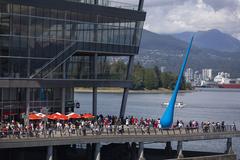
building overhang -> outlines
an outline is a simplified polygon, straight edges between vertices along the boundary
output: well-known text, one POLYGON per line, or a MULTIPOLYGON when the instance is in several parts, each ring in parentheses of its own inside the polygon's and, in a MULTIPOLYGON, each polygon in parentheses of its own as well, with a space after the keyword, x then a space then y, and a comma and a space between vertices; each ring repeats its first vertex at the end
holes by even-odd
POLYGON ((145 21, 146 13, 146 12, 128 9, 112 7, 97 5, 84 3, 74 2, 62 0, 14 0, 3 0, 1 1, 9 3, 18 4, 32 6, 43 8, 66 10, 67 10, 80 13, 87 13, 91 12, 91 14, 93 14, 105 16, 117 17, 119 18, 126 19, 134 21, 145 21))
POLYGON ((132 81, 124 80, 106 80, 86 79, 80 79, 82 80, 76 79, 0 79, 0 88, 65 88, 84 87, 113 87, 130 88, 132 85, 132 81))

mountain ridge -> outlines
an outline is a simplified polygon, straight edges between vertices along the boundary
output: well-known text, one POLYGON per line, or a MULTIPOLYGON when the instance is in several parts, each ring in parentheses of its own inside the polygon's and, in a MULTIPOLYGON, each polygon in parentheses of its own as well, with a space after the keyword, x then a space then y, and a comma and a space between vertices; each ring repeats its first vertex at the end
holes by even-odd
POLYGON ((217 29, 212 29, 210 30, 205 31, 189 32, 185 32, 174 34, 172 34, 174 37, 180 40, 187 42, 191 35, 195 34, 195 46, 206 49, 212 49, 217 51, 221 51, 234 52, 240 51, 240 41, 232 36, 228 34, 224 33, 217 29))
MULTIPOLYGON (((176 39, 173 35, 159 34, 144 30, 142 35, 142 39, 140 47, 139 55, 136 56, 136 62, 139 62, 146 67, 150 67, 157 66, 159 67, 164 66, 166 67, 167 71, 178 72, 179 69, 182 62, 183 57, 185 54, 189 41, 186 42, 182 40, 176 39)), ((200 70, 204 68, 212 68, 216 72, 220 72, 222 71, 231 73, 234 77, 240 77, 240 74, 238 64, 240 64, 240 52, 235 52, 219 51, 212 49, 208 49, 202 48, 197 46, 194 39, 188 63, 188 67, 192 68, 195 70, 200 70)))

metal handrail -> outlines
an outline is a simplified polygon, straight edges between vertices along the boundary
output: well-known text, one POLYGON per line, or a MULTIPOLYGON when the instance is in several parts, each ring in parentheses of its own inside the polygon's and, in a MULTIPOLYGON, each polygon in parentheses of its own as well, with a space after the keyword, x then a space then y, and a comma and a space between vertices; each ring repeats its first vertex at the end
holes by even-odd
POLYGON ((91 136, 98 136, 105 135, 103 136, 128 135, 133 135, 131 136, 140 135, 157 135, 161 136, 186 135, 203 134, 220 133, 233 132, 237 132, 236 126, 230 125, 226 125, 219 127, 221 128, 216 127, 210 128, 206 130, 206 129, 202 127, 186 128, 175 128, 165 129, 150 127, 146 127, 138 125, 133 125, 129 126, 123 125, 113 125, 110 127, 102 127, 98 126, 93 128, 91 128, 88 126, 79 127, 73 128, 51 128, 51 127, 45 130, 43 129, 29 129, 25 128, 21 130, 1 130, 0 133, 0 138, 5 139, 11 139, 38 138, 51 138, 58 137, 91 136))
MULTIPOLYGON (((65 55, 67 51, 67 54, 69 50, 71 51, 72 48, 77 47, 77 42, 73 42, 72 44, 65 48, 54 57, 54 58, 44 65, 39 69, 32 75, 31 74, 30 78, 33 78, 40 74, 45 77, 47 75, 42 75, 45 73, 41 73, 46 69, 49 68, 49 65, 53 64, 57 59, 63 55, 65 55)), ((54 66, 54 67, 51 71, 55 70, 55 67, 56 69, 59 65, 63 64, 70 56, 74 54, 74 52, 71 52, 72 53, 67 55, 68 57, 68 58, 66 58, 58 64, 54 66)))

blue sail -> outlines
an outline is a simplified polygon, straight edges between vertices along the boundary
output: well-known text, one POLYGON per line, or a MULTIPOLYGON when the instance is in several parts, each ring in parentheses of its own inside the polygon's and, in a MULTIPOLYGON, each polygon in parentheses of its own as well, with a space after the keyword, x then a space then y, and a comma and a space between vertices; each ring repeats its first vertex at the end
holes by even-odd
POLYGON ((192 44, 194 36, 193 35, 189 44, 189 46, 186 53, 183 63, 181 67, 181 68, 176 85, 174 90, 170 101, 164 113, 163 114, 162 118, 160 119, 160 123, 163 129, 164 128, 170 128, 172 126, 174 113, 174 109, 177 96, 178 92, 180 87, 181 81, 184 71, 188 58, 192 44))

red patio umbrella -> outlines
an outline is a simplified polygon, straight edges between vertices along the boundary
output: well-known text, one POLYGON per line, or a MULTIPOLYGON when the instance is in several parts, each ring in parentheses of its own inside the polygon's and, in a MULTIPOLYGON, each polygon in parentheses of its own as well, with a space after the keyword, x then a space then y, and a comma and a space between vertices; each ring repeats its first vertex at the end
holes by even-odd
POLYGON ((43 119, 35 114, 31 114, 28 116, 29 120, 38 120, 43 119))
POLYGON ((78 114, 74 113, 69 113, 71 114, 65 115, 70 119, 78 119, 82 117, 78 114))
POLYGON ((48 117, 44 114, 42 113, 41 113, 36 113, 36 115, 42 118, 48 117))
POLYGON ((58 112, 55 113, 47 116, 48 119, 57 120, 68 120, 68 117, 65 115, 58 112))
POLYGON ((93 115, 89 113, 86 113, 81 116, 81 117, 85 119, 91 119, 95 117, 94 115, 93 117, 93 115))

